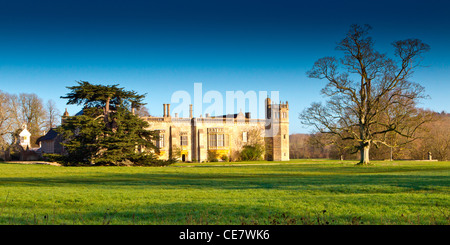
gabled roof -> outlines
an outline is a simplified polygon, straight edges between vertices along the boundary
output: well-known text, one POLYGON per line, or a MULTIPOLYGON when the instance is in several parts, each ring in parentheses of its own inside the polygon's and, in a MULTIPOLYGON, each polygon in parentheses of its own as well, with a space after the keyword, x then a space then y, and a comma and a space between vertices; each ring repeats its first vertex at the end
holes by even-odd
POLYGON ((27 128, 23 129, 19 135, 20 136, 29 136, 32 134, 26 129, 27 128))
POLYGON ((51 140, 55 139, 58 135, 58 134, 53 128, 49 130, 46 135, 42 136, 39 138, 38 138, 36 142, 39 143, 40 141, 51 140))

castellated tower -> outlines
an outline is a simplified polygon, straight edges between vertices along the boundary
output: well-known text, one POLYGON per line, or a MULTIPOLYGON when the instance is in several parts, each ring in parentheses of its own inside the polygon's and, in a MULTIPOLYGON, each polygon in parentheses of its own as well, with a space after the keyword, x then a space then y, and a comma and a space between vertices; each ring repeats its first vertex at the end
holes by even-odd
POLYGON ((288 102, 284 103, 275 104, 271 102, 270 98, 266 98, 266 121, 267 119, 266 128, 266 149, 268 152, 267 158, 274 161, 287 161, 290 159, 289 156, 289 106, 288 102))

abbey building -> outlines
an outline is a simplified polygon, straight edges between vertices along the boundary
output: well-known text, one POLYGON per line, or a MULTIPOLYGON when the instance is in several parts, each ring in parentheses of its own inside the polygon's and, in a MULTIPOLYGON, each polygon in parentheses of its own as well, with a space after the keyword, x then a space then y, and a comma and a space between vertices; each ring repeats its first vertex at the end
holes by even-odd
POLYGON ((170 112, 170 104, 163 104, 163 117, 147 117, 143 118, 149 123, 149 130, 156 130, 159 134, 159 139, 155 144, 160 148, 159 159, 168 159, 177 156, 183 161, 197 161, 199 162, 208 161, 211 156, 221 159, 227 158, 233 160, 237 160, 240 152, 245 145, 259 144, 264 146, 265 151, 262 157, 263 159, 277 161, 289 161, 289 107, 288 102, 284 103, 275 104, 271 102, 270 98, 267 98, 265 105, 265 119, 252 119, 250 113, 241 113, 218 116, 209 116, 208 114, 204 116, 194 117, 192 105, 190 105, 190 113, 189 117, 182 118, 177 115, 172 116, 170 112))
MULTIPOLYGON (((182 161, 192 161, 199 162, 210 161, 212 157, 219 160, 223 159, 238 160, 244 146, 258 144, 264 148, 264 152, 260 157, 265 160, 284 161, 289 161, 289 102, 276 104, 268 97, 265 102, 265 114, 264 119, 252 119, 250 113, 241 113, 218 116, 207 115, 194 118, 192 104, 189 109, 189 117, 180 117, 176 114, 172 116, 170 110, 170 104, 163 104, 163 117, 143 117, 149 124, 148 130, 158 131, 159 139, 153 143, 159 148, 158 158, 162 159, 177 158, 182 161)), ((61 145, 61 138, 53 128, 45 135, 38 139, 41 153, 47 153, 64 154, 64 149, 61 145)), ((66 111, 63 116, 62 121, 70 115, 66 111)))

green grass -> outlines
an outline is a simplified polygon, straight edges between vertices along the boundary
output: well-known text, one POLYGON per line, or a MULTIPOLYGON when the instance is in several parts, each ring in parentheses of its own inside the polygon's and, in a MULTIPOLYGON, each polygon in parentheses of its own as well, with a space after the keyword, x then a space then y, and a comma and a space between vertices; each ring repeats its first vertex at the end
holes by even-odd
POLYGON ((0 163, 0 224, 48 224, 52 225, 67 224, 71 225, 134 224, 260 224, 402 224, 450 224, 450 162, 416 162, 412 161, 376 162, 371 166, 355 166, 355 162, 349 161, 344 162, 328 160, 292 160, 288 162, 268 162, 264 161, 233 163, 180 163, 167 167, 60 167, 45 165, 27 165, 0 163))

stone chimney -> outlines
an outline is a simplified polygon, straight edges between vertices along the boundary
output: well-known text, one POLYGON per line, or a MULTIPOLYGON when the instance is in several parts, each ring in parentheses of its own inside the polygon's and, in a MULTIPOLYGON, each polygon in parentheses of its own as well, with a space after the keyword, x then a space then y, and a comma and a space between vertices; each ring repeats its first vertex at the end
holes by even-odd
POLYGON ((163 104, 163 117, 166 117, 167 116, 166 112, 167 110, 166 107, 167 109, 167 104, 163 104))
POLYGON ((65 111, 62 117, 61 118, 61 124, 64 124, 66 120, 69 116, 69 114, 67 110, 67 108, 65 108, 65 111))
POLYGON ((189 106, 189 114, 190 112, 189 118, 193 118, 193 106, 191 103, 189 106))

